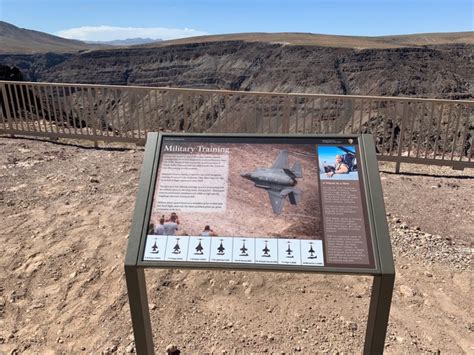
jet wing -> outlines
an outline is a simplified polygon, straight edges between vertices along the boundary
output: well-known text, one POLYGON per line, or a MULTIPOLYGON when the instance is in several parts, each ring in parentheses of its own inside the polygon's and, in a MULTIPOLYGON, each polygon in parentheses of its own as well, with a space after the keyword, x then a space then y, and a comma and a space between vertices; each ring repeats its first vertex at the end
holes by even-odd
POLYGON ((272 166, 273 169, 288 169, 288 151, 286 150, 281 150, 278 156, 272 166))
POLYGON ((273 210, 274 214, 278 215, 281 214, 283 208, 284 202, 284 198, 279 191, 271 190, 267 190, 269 195, 270 200, 273 210))

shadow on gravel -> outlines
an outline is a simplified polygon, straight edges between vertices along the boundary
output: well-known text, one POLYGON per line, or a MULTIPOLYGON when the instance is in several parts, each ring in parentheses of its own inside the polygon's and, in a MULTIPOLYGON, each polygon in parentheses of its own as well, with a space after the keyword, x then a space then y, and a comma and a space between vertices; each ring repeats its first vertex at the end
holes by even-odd
POLYGON ((136 146, 130 143, 130 147, 95 147, 91 141, 91 145, 82 145, 77 143, 60 141, 58 140, 45 139, 32 137, 19 136, 15 136, 11 137, 6 135, 0 135, 0 138, 16 139, 21 140, 27 140, 40 142, 44 142, 56 145, 72 147, 88 150, 112 151, 119 151, 140 150, 144 150, 144 147, 140 146, 136 146))
POLYGON ((391 171, 384 170, 380 170, 381 173, 392 175, 405 176, 421 176, 437 178, 456 179, 474 179, 474 174, 473 176, 461 175, 451 175, 437 174, 433 174, 418 172, 402 172, 398 173, 391 171))

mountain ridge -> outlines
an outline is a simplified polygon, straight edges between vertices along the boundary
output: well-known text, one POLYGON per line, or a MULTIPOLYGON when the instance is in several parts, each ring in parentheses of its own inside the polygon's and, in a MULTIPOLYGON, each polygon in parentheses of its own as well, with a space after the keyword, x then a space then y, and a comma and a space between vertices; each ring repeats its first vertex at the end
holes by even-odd
POLYGON ((85 50, 104 49, 114 49, 118 46, 124 47, 151 48, 158 48, 177 45, 196 44, 215 42, 240 41, 249 42, 259 42, 285 45, 314 46, 361 49, 383 49, 407 47, 417 47, 433 45, 456 44, 474 44, 474 31, 437 33, 426 33, 402 35, 368 36, 354 36, 290 32, 274 33, 258 32, 223 34, 190 37, 166 41, 146 39, 148 43, 136 43, 135 38, 130 39, 99 42, 90 41, 86 42, 64 38, 34 30, 21 28, 0 20, 0 40, 3 44, 0 48, 0 53, 17 54, 53 52, 73 52, 85 50))
POLYGON ((158 39, 146 38, 137 37, 135 38, 119 39, 108 41, 85 41, 85 43, 92 44, 103 44, 113 46, 126 46, 141 45, 148 44, 156 42, 160 42, 164 41, 162 39, 158 39))
POLYGON ((50 52, 65 53, 104 48, 108 46, 95 44, 89 44, 77 40, 67 39, 42 32, 29 29, 24 29, 3 21, 0 21, 0 42, 3 44, 0 48, 0 53, 4 54, 9 53, 39 53, 50 52))
POLYGON ((238 41, 227 41, 178 45, 154 48, 133 47, 91 51, 75 54, 68 54, 0 55, 0 64, 19 67, 27 81, 36 81, 115 85, 131 85, 253 91, 367 95, 467 99, 474 97, 474 80, 470 64, 474 56, 473 45, 444 45, 402 48, 356 50, 349 48, 338 48, 311 46, 286 46, 282 44, 238 41))
POLYGON ((370 36, 357 36, 286 32, 278 33, 267 33, 263 32, 211 35, 191 37, 180 39, 163 41, 159 43, 140 45, 147 48, 177 45, 239 40, 249 42, 262 42, 291 45, 317 46, 343 48, 366 49, 382 49, 406 47, 417 47, 431 45, 454 44, 474 44, 474 31, 467 31, 465 32, 427 33, 400 35, 370 36))
POLYGON ((283 39, 279 34, 241 35, 244 39, 236 40, 239 35, 198 37, 137 46, 117 47, 71 53, 0 54, 0 64, 17 67, 23 73, 25 80, 32 81, 116 85, 132 85, 254 91, 395 96, 465 99, 474 98, 474 75, 470 64, 474 59, 474 44, 466 43, 472 40, 474 32, 413 36, 382 37, 385 42, 391 41, 391 48, 344 47, 342 42, 335 43, 334 38, 341 40, 341 36, 329 36, 328 42, 339 46, 296 44, 298 39, 317 38, 309 34, 286 34, 286 38, 293 38, 295 45, 277 41, 283 39), (417 44, 410 46, 400 46, 410 42, 417 44), (438 44, 444 41, 452 44, 438 44))

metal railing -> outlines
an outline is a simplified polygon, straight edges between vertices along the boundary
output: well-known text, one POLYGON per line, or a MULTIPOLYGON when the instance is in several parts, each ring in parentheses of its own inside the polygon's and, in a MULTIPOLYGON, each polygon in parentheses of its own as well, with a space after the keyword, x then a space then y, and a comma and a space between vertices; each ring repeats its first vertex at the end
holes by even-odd
POLYGON ((473 167, 474 101, 339 95, 295 94, 145 87, 0 81, 0 134, 43 136, 53 138, 68 138, 107 141, 144 143, 148 131, 160 131, 260 133, 370 133, 374 135, 379 160, 396 162, 398 172, 401 162, 444 165, 459 169, 473 167))

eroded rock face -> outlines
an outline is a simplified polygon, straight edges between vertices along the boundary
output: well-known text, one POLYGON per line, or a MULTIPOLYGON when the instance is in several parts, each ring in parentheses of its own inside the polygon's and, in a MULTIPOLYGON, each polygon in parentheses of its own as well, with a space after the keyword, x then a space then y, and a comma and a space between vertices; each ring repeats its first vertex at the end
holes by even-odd
POLYGON ((0 55, 0 63, 17 66, 25 75, 26 80, 57 82, 160 86, 266 91, 395 96, 416 96, 442 98, 470 98, 474 96, 473 82, 474 74, 469 66, 473 59, 473 46, 461 44, 389 49, 357 49, 304 46, 286 46, 281 44, 234 41, 177 45, 158 48, 135 48, 92 51, 75 54, 0 55))
POLYGON ((0 80, 13 81, 23 81, 23 76, 19 69, 15 67, 11 67, 3 65, 0 65, 0 80))

